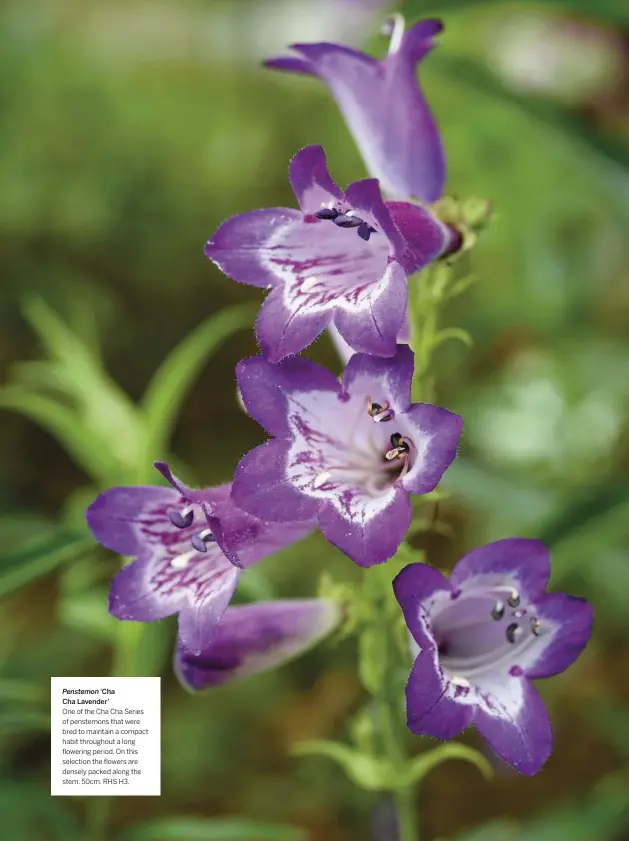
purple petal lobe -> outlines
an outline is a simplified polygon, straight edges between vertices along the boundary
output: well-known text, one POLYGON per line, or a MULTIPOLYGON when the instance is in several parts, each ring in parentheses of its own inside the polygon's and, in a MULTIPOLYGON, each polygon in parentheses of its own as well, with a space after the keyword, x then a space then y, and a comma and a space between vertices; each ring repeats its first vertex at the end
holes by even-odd
POLYGON ((317 500, 300 493, 287 476, 287 462, 290 456, 291 447, 290 442, 277 439, 261 445, 253 450, 244 457, 236 468, 232 490, 232 497, 236 505, 253 515, 272 522, 287 523, 294 521, 309 521, 317 516, 320 504, 317 500))
POLYGON ((269 208, 252 211, 234 216, 223 223, 206 245, 205 254, 226 274, 235 281, 252 286, 264 288, 277 282, 277 278, 272 266, 268 265, 268 255, 273 249, 272 240, 283 230, 293 225, 299 225, 303 219, 298 210, 283 208, 269 208))
POLYGON ((515 583, 525 592, 528 598, 533 599, 544 592, 550 575, 550 556, 548 550, 540 541, 523 538, 509 538, 479 547, 466 554, 457 564, 451 576, 451 584, 456 587, 461 587, 476 577, 484 577, 486 581, 492 580, 515 583))
POLYGON ((396 553, 408 530, 412 516, 412 509, 407 494, 392 489, 388 494, 381 496, 375 501, 363 495, 346 491, 340 497, 341 506, 329 504, 319 512, 319 523, 325 538, 346 554, 361 567, 368 567, 386 561, 396 553))
POLYGON ((407 278, 401 266, 393 261, 388 267, 382 279, 369 295, 364 295, 351 310, 339 308, 334 315, 334 322, 344 340, 356 351, 373 354, 377 356, 390 357, 395 354, 397 337, 402 325, 407 306, 408 292, 407 278))
POLYGON ((365 354, 356 354, 352 356, 343 374, 342 382, 344 391, 349 394, 371 394, 376 399, 374 392, 393 407, 397 413, 407 412, 410 406, 410 392, 414 366, 414 354, 407 345, 396 346, 394 357, 386 359, 381 359, 365 354))
POLYGON ((264 61, 264 66, 273 69, 308 75, 315 75, 311 69, 307 61, 294 57, 278 57, 264 61))
POLYGON ((404 488, 411 493, 428 493, 435 489, 444 473, 455 458, 463 424, 461 417, 443 408, 428 404, 419 403, 411 406, 405 414, 409 424, 408 437, 412 440, 416 452, 413 467, 402 480, 404 488))
POLYGON ((420 619, 421 605, 429 602, 436 593, 445 593, 449 595, 451 591, 451 586, 449 582, 441 572, 425 564, 416 563, 406 566, 396 577, 393 582, 395 596, 402 609, 406 623, 416 642, 424 648, 429 643, 425 635, 424 624, 420 619))
POLYGON ((291 397, 298 401, 300 392, 313 390, 329 392, 335 398, 340 392, 339 383, 335 376, 318 364, 300 357, 287 359, 276 365, 270 364, 262 355, 241 361, 236 367, 236 376, 243 401, 248 413, 269 433, 278 437, 285 437, 291 434, 288 419, 288 402, 291 397))
POLYGON ((427 649, 419 653, 412 670, 406 690, 407 710, 407 722, 409 730, 418 735, 430 735, 439 739, 448 740, 457 736, 473 720, 473 708, 455 701, 450 695, 433 650, 427 649))
POLYGON ((302 653, 325 637, 340 622, 341 612, 337 604, 328 600, 308 600, 280 601, 232 607, 228 609, 216 631, 198 655, 192 655, 181 647, 177 650, 175 667, 181 681, 190 689, 197 690, 232 681, 282 664, 302 653))
POLYGON ((408 275, 417 272, 436 259, 447 250, 451 242, 451 234, 448 228, 423 207, 407 202, 387 202, 386 205, 392 219, 405 241, 407 247, 400 260, 405 270, 408 275))
POLYGON ((290 356, 295 355, 312 343, 327 327, 333 314, 329 309, 312 312, 304 305, 293 309, 286 301, 284 291, 280 288, 272 290, 260 309, 256 324, 256 334, 261 348, 271 363, 276 363, 290 356))
MULTIPOLYGON (((561 673, 571 665, 583 651, 591 636, 593 624, 593 610, 590 604, 582 599, 563 594, 550 594, 536 599, 535 605, 542 632, 548 628, 549 632, 549 639, 542 649, 538 660, 526 668, 526 675, 530 678, 544 678, 561 673)), ((545 642, 543 635, 540 639, 545 642)))
POLYGON ((291 161, 289 171, 289 180, 303 214, 312 214, 326 204, 343 199, 343 193, 330 177, 325 154, 321 146, 312 145, 300 150, 291 161))
POLYGON ((486 738, 499 756, 523 774, 532 775, 538 772, 546 761, 550 753, 552 745, 552 731, 548 715, 542 700, 536 690, 526 678, 512 678, 509 685, 511 691, 498 697, 485 698, 485 703, 476 709, 475 724, 480 733, 486 738))

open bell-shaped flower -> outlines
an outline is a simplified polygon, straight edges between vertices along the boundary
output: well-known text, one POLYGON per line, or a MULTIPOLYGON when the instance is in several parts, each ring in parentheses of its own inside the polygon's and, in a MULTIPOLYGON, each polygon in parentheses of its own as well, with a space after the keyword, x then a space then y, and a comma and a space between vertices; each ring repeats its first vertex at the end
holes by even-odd
POLYGON ((333 630, 342 618, 341 604, 329 599, 303 599, 299 600, 282 600, 235 606, 227 609, 214 635, 207 646, 198 654, 193 654, 180 645, 175 654, 175 671, 181 681, 188 689, 199 690, 236 680, 281 665, 305 652, 333 630))
POLYGON ((512 537, 472 550, 458 562, 449 580, 433 568, 423 564, 411 564, 401 571, 392 584, 403 611, 417 657, 406 688, 408 728, 414 733, 430 735, 448 741, 473 722, 499 756, 523 774, 536 774, 551 753, 552 731, 546 708, 530 680, 556 675, 572 664, 583 650, 591 634, 593 613, 589 603, 565 594, 545 594, 550 572, 550 555, 542 543, 535 540, 512 537))
POLYGON ((399 346, 393 359, 385 359, 355 353, 344 372, 341 384, 332 373, 312 362, 296 356, 273 366, 261 356, 245 360, 237 365, 238 384, 246 410, 274 438, 245 455, 236 469, 231 495, 238 506, 254 515, 274 522, 317 519, 325 537, 362 567, 386 561, 394 554, 404 538, 412 517, 409 495, 432 492, 454 458, 462 426, 461 418, 445 409, 429 404, 411 403, 410 394, 414 355, 408 346, 399 346))
POLYGON ((322 147, 310 145, 297 153, 291 161, 289 177, 301 210, 272 207, 243 213, 224 222, 208 242, 204 253, 235 281, 270 289, 256 322, 257 337, 264 353, 272 363, 304 350, 329 324, 335 324, 345 341, 355 350, 381 356, 393 356, 398 335, 406 317, 408 291, 407 278, 452 248, 456 235, 426 209, 408 202, 383 202, 376 179, 368 179, 350 184, 344 193, 331 179, 322 147))
POLYGON ((118 619, 150 622, 177 613, 179 617, 179 643, 191 653, 200 653, 207 646, 234 592, 243 569, 306 535, 315 525, 302 522, 279 525, 264 522, 238 509, 231 500, 229 484, 202 490, 187 489, 174 478, 166 464, 156 463, 157 467, 172 484, 172 488, 156 486, 115 487, 99 495, 86 512, 87 522, 95 538, 107 548, 134 560, 118 572, 110 587, 109 612, 118 619))
POLYGON ((265 64, 270 68, 318 77, 326 84, 340 109, 371 175, 379 179, 382 188, 393 196, 403 199, 413 197, 430 204, 442 195, 445 179, 445 159, 439 132, 417 80, 417 66, 431 50, 443 26, 440 20, 422 20, 405 32, 403 18, 397 14, 391 21, 391 41, 388 55, 382 60, 342 45, 332 43, 292 44, 291 49, 298 55, 270 59, 265 64))

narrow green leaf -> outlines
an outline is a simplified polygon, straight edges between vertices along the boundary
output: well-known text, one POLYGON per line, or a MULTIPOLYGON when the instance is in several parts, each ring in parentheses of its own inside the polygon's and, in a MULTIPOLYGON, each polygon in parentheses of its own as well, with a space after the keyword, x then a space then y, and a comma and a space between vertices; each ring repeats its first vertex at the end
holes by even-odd
POLYGON ((562 508, 555 517, 549 520, 542 526, 538 538, 548 546, 553 546, 576 533, 591 526, 594 522, 601 519, 616 510, 622 509, 629 505, 629 482, 615 482, 596 486, 582 493, 570 504, 562 508))
POLYGON ((22 544, 0 558, 0 597, 10 593, 45 575, 61 565, 72 561, 93 546, 93 541, 82 534, 78 535, 62 530, 52 535, 39 536, 22 544))
POLYGON ((342 744, 336 742, 323 740, 315 740, 298 743, 292 747, 291 754, 298 756, 315 755, 327 757, 340 765, 347 775, 355 784, 364 789, 373 791, 390 789, 395 787, 394 772, 383 761, 342 744))
POLYGON ((381 628, 366 628, 359 636, 359 673, 362 684, 371 695, 377 695, 380 689, 386 672, 387 656, 387 646, 386 635, 381 628))
POLYGON ((271 824, 239 818, 227 819, 213 819, 193 817, 173 817, 141 824, 127 830, 120 835, 118 841, 306 841, 306 833, 298 828, 281 824, 271 824))
POLYGON ((173 637, 172 625, 169 619, 148 623, 129 621, 120 621, 116 623, 117 627, 113 674, 117 676, 158 676, 162 674, 164 665, 171 654, 173 637))
POLYGON ((114 477, 120 477, 121 467, 109 449, 83 426, 76 412, 50 397, 27 391, 17 386, 8 386, 0 390, 0 408, 18 412, 29 418, 54 436, 74 460, 93 478, 101 484, 114 484, 114 477))
POLYGON ((407 785, 419 783, 429 772, 442 763, 452 759, 458 759, 474 764, 486 779, 491 779, 493 775, 493 768, 487 759, 477 750, 455 742, 450 742, 417 756, 412 760, 404 777, 407 785))
POLYGON ((146 421, 146 431, 144 443, 144 455, 140 462, 141 475, 138 481, 145 481, 146 471, 150 470, 153 460, 164 456, 167 452, 169 439, 183 402, 194 381, 215 350, 235 331, 251 325, 255 318, 257 307, 247 304, 224 309, 206 320, 188 335, 168 356, 155 373, 143 398, 142 407, 146 421))
POLYGON ((440 330, 436 335, 433 344, 433 348, 435 348, 446 341, 451 340, 458 340, 470 348, 473 346, 473 338, 468 332, 461 328, 453 327, 440 330))

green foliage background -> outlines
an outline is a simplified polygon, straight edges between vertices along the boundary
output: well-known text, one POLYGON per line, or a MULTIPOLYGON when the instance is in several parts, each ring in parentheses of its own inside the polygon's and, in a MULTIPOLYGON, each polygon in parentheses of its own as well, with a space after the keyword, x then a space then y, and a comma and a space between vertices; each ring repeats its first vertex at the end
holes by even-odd
MULTIPOLYGON (((169 665, 175 625, 166 620, 138 636, 106 614, 107 587, 119 561, 92 544, 82 514, 99 489, 115 484, 153 482, 151 460, 172 455, 181 475, 201 485, 228 481, 240 456, 263 437, 235 402, 234 364, 257 351, 251 326, 261 295, 229 281, 204 259, 202 245, 225 217, 251 208, 294 203, 286 177, 289 158, 303 144, 322 143, 339 184, 365 175, 356 150, 323 86, 262 71, 257 59, 296 39, 310 40, 296 14, 266 0, 180 0, 176 3, 104 0, 7 0, 0 13, 0 557, 0 825, 7 841, 207 839, 211 841, 366 841, 388 806, 353 785, 324 758, 292 758, 291 745, 300 740, 342 737, 362 698, 352 643, 326 644, 278 671, 193 698, 177 687, 169 665), (164 675, 162 798, 118 798, 106 804, 49 797, 48 679, 52 675, 101 675, 111 672, 164 675)), ((422 70, 422 82, 442 128, 448 155, 450 194, 490 197, 496 217, 473 254, 478 283, 445 314, 475 338, 473 351, 453 343, 438 350, 435 372, 440 403, 462 414, 466 423, 462 452, 443 483, 451 495, 438 514, 448 528, 417 535, 415 544, 446 569, 470 546, 511 535, 542 536, 553 548, 555 585, 594 601, 596 632, 583 658, 567 673, 541 686, 555 723, 555 752, 539 777, 525 780, 500 766, 489 784, 468 764, 443 764, 426 781, 419 801, 424 837, 485 841, 604 841, 628 837, 629 727, 628 413, 629 397, 629 120, 626 98, 612 114, 544 95, 524 95, 500 80, 490 59, 497 25, 529 4, 408 0, 408 17, 442 13, 447 31, 422 70)), ((323 570, 344 581, 357 575, 347 558, 314 536, 250 572, 239 599, 313 595, 323 570)), ((536 4, 542 13, 618 29, 628 24, 626 2, 568 0, 536 4)), ((323 364, 340 367, 325 336, 307 352, 323 364)), ((354 2, 344 15, 354 21, 362 3, 354 2)))

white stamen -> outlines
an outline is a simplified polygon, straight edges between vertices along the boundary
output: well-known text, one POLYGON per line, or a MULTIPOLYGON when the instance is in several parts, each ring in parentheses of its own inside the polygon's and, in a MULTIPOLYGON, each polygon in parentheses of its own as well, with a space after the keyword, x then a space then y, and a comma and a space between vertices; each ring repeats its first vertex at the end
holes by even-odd
POLYGON ((383 34, 391 36, 388 52, 389 55, 398 51, 401 45, 405 30, 405 20, 402 14, 398 13, 394 13, 387 22, 387 27, 383 34))
POLYGON ((467 679, 461 676, 454 676, 450 678, 452 685, 464 688, 470 688, 471 684, 467 679))
POLYGON ((301 292, 307 292, 315 286, 320 282, 318 278, 314 276, 307 278, 302 282, 301 287, 301 292))
POLYGON ((313 483, 313 488, 318 489, 330 479, 332 475, 330 471, 323 471, 316 476, 313 483))
POLYGON ((358 215, 357 211, 352 209, 349 209, 345 214, 345 216, 350 217, 354 217, 358 215))
POLYGON ((204 530, 199 533, 199 537, 202 541, 206 541, 208 538, 212 537, 212 533, 210 529, 209 528, 204 530))
POLYGON ((196 554, 196 550, 192 550, 174 557, 170 562, 170 566, 177 569, 184 569, 188 564, 191 558, 196 554))

